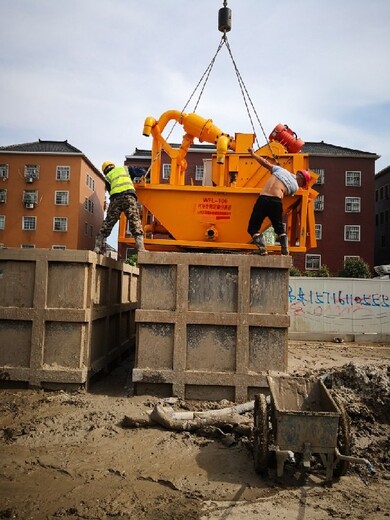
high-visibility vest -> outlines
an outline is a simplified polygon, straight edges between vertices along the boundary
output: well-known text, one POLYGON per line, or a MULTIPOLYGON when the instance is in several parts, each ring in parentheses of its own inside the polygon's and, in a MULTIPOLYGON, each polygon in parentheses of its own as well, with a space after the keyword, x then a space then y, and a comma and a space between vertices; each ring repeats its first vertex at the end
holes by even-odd
POLYGON ((126 167, 124 166, 117 166, 110 171, 106 176, 107 181, 110 185, 110 196, 131 190, 135 191, 134 185, 126 167))

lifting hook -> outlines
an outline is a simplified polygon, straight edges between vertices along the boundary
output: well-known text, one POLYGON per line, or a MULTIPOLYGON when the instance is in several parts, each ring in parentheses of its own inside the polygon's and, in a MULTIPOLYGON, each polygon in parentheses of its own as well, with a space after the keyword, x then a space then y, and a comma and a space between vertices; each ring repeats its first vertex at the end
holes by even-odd
POLYGON ((223 3, 224 7, 220 8, 218 15, 218 29, 225 34, 225 33, 230 31, 231 29, 231 25, 232 13, 231 9, 227 7, 227 0, 223 0, 225 1, 223 3))

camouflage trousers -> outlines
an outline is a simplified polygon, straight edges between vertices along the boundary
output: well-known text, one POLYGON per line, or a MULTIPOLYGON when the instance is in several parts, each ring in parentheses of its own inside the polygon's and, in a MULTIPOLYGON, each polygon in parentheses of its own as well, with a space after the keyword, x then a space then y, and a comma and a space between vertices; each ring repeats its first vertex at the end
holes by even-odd
POLYGON ((132 195, 128 194, 124 194, 124 195, 116 197, 110 201, 105 220, 99 232, 98 237, 107 238, 110 234, 114 226, 118 221, 122 212, 124 213, 127 219, 130 231, 133 236, 143 236, 143 230, 137 203, 137 199, 132 195))

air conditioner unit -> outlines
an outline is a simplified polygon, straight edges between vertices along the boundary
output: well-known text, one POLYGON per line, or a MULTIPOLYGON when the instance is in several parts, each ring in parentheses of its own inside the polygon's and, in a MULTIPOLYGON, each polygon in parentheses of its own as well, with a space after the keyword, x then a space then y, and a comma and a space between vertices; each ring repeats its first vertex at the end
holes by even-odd
POLYGON ((26 182, 31 183, 32 183, 34 179, 32 178, 34 177, 27 177, 26 180, 26 182))
POLYGON ((27 203, 25 204, 26 208, 31 209, 35 208, 34 207, 34 204, 32 203, 27 203))

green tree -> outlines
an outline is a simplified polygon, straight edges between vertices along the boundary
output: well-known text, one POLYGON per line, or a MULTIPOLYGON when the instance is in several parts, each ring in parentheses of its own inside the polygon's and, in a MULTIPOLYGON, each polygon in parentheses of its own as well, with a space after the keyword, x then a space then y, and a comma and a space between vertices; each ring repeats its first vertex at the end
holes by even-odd
POLYGON ((131 255, 123 262, 126 264, 133 265, 131 266, 136 266, 137 264, 138 257, 136 253, 131 255))
POLYGON ((341 277, 352 278, 372 278, 369 265, 363 260, 359 258, 350 258, 345 261, 344 268, 337 275, 341 277))
POLYGON ((330 277, 330 273, 329 268, 326 264, 323 264, 317 272, 316 275, 318 277, 330 277))
POLYGON ((292 266, 289 271, 289 275, 298 277, 302 276, 302 274, 300 270, 297 267, 293 266, 292 266))

